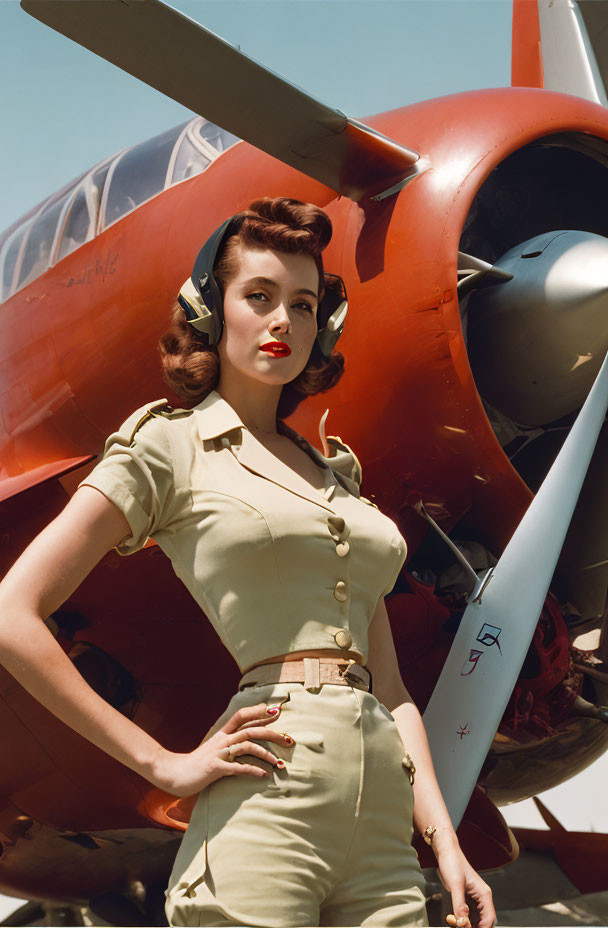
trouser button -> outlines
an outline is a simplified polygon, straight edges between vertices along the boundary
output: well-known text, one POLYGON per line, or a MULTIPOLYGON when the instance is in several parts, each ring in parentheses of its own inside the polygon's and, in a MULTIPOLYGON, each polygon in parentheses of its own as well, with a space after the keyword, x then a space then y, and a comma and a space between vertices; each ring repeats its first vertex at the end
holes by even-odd
POLYGON ((352 637, 350 633, 347 629, 339 629, 334 636, 335 641, 339 648, 344 649, 349 649, 352 644, 352 637))

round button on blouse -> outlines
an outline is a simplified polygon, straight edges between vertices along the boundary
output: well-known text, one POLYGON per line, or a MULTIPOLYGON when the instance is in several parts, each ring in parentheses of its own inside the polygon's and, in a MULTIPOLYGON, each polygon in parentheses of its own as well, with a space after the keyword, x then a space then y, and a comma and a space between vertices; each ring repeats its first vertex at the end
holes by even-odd
POLYGON ((349 543, 347 541, 343 541, 336 544, 336 552, 339 557, 345 557, 348 553, 350 549, 349 543))
POLYGON ((344 649, 348 649, 352 644, 352 637, 350 633, 347 629, 339 629, 334 635, 335 641, 339 648, 344 649))
POLYGON ((344 602, 348 600, 347 586, 344 581, 338 581, 335 586, 334 591, 334 596, 336 600, 340 602, 344 602))

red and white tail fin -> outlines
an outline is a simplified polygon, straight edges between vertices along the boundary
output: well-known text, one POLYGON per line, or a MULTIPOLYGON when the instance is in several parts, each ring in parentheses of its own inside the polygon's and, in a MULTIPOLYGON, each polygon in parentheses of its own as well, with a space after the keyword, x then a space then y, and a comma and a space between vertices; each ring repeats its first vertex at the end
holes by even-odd
POLYGON ((608 75, 608 0, 513 0, 512 61, 512 86, 534 87, 567 93, 608 106, 606 87, 608 75))
POLYGON ((511 85, 516 86, 540 88, 544 88, 542 45, 541 40, 538 4, 538 0, 513 0, 512 50, 511 73, 511 85))

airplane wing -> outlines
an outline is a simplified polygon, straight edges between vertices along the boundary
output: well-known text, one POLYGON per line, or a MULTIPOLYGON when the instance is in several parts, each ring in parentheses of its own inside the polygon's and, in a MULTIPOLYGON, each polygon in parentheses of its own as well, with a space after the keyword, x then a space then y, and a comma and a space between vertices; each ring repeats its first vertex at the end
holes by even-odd
POLYGON ((514 0, 513 9, 512 70, 512 86, 529 86, 572 94, 608 106, 607 90, 608 62, 608 0, 514 0))
POLYGON ((270 71, 194 21, 159 0, 138 0, 132 4, 119 0, 22 0, 21 5, 27 13, 233 134, 348 197, 358 200, 365 194, 383 195, 419 172, 419 155, 324 103, 270 71))
POLYGON ((51 479, 63 476, 95 459, 96 455, 91 454, 56 461, 45 464, 16 476, 0 478, 0 504, 27 490, 31 489, 51 479))
POLYGON ((542 830, 515 826, 513 830, 518 841, 525 848, 542 852, 551 852, 564 873, 582 894, 595 893, 604 893, 608 891, 608 870, 605 865, 608 854, 608 834, 595 831, 574 831, 566 829, 536 795, 533 800, 549 830, 542 830))

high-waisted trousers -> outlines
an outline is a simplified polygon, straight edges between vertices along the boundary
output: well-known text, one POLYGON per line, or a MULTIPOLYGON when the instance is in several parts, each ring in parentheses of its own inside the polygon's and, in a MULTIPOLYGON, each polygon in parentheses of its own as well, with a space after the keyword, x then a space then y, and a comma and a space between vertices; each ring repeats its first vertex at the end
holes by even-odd
POLYGON ((307 691, 301 683, 274 684, 248 687, 235 694, 221 719, 225 721, 239 708, 264 702, 281 710, 269 726, 296 739, 292 747, 260 742, 286 761, 282 771, 258 759, 254 761, 271 772, 263 779, 244 774, 222 777, 201 791, 179 850, 166 893, 166 913, 171 926, 252 926, 256 928, 287 928, 291 926, 427 926, 423 876, 412 843, 413 792, 408 770, 403 766, 404 746, 391 713, 370 693, 348 686, 327 684, 307 691))

